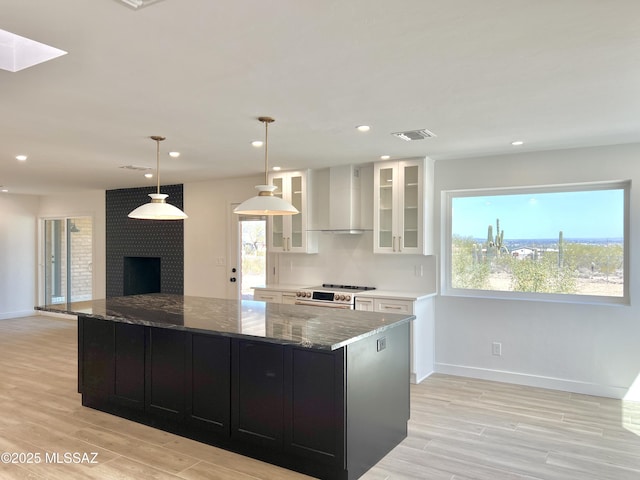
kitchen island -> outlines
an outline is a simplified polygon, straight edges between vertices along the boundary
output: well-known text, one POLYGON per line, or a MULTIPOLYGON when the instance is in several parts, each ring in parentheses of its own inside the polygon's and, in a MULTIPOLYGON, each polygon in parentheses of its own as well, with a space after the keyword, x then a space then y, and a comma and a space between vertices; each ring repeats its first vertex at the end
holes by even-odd
POLYGON ((42 307, 36 309, 78 315, 78 387, 84 405, 324 479, 357 479, 406 437, 409 414, 409 325, 414 316, 359 311, 160 294, 148 294, 42 307))

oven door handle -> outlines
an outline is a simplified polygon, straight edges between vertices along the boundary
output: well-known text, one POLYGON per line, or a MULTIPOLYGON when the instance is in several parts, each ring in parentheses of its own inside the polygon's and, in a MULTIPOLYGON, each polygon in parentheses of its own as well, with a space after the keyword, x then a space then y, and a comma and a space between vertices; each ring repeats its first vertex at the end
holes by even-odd
POLYGON ((337 304, 325 303, 306 301, 297 300, 294 304, 298 305, 315 306, 327 308, 348 309, 352 309, 352 306, 349 304, 337 304))

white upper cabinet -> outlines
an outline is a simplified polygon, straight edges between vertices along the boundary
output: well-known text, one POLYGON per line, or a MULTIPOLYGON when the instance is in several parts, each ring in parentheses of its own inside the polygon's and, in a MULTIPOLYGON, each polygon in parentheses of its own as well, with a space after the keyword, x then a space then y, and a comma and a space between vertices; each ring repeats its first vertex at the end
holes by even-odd
POLYGON ((278 215, 268 217, 268 242, 267 249, 271 252, 317 253, 317 244, 314 233, 308 231, 308 227, 311 223, 310 216, 311 211, 310 198, 310 178, 311 172, 307 170, 292 172, 277 172, 269 175, 269 183, 277 187, 273 194, 279 196, 293 205, 300 213, 293 215, 278 215))
POLYGON ((433 193, 433 161, 427 158, 375 163, 374 169, 374 253, 407 254, 431 255, 432 251, 433 193))

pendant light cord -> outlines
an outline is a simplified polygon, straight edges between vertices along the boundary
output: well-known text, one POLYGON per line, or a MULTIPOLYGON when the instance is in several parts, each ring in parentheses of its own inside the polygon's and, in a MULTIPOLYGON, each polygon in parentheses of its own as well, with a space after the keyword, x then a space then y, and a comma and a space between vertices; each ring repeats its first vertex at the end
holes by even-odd
POLYGON ((157 193, 160 194, 160 151, 159 144, 160 146, 160 141, 157 137, 156 139, 157 147, 157 174, 156 172, 157 180, 157 193))
POLYGON ((156 141, 157 147, 157 155, 156 153, 157 161, 156 173, 157 181, 157 194, 160 194, 160 142, 164 140, 165 140, 166 137, 164 137, 155 135, 150 137, 148 138, 150 138, 155 141, 156 141))
POLYGON ((270 184, 268 182, 268 127, 269 123, 276 121, 272 117, 262 116, 257 119, 265 124, 265 180, 264 184, 266 185, 270 184))
POLYGON ((265 185, 268 185, 268 128, 269 122, 265 120, 265 174, 265 185))

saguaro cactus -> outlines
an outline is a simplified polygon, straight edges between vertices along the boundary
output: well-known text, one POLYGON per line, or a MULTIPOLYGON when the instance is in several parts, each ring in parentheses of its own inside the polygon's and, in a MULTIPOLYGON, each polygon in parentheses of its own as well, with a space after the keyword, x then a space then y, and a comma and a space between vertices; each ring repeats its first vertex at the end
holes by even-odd
POLYGON ((496 219, 496 234, 494 238, 493 231, 493 226, 488 224, 487 243, 487 253, 491 252, 495 255, 500 255, 503 249, 507 249, 504 245, 504 231, 500 229, 500 223, 499 219, 496 219))

